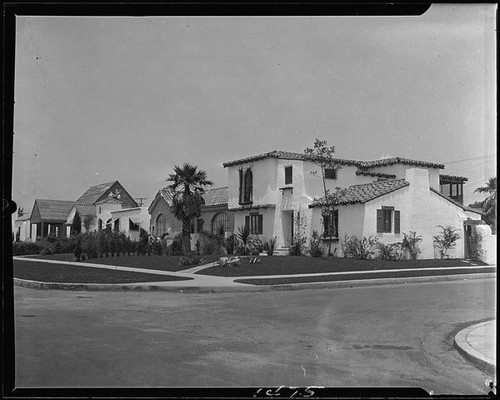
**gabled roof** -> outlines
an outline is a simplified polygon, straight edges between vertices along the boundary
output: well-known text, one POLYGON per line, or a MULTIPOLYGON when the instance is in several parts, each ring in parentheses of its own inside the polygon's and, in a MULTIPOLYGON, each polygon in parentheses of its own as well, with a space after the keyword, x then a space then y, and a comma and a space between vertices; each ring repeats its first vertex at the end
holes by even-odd
POLYGON ((41 220, 46 221, 66 221, 67 216, 74 204, 74 201, 57 200, 37 199, 36 198, 33 210, 34 211, 37 207, 41 220))
MULTIPOLYGON (((334 158, 334 163, 340 165, 346 165, 357 166, 362 169, 372 168, 382 166, 387 166, 395 164, 400 164, 425 167, 430 168, 444 169, 444 165, 440 164, 423 161, 414 160, 398 157, 394 157, 371 161, 350 160, 334 158)), ((241 159, 223 163, 223 167, 227 167, 237 165, 268 158, 272 158, 292 160, 301 160, 306 161, 312 159, 304 154, 275 150, 270 152, 248 157, 241 159)))
POLYGON ((96 215, 96 209, 95 205, 87 204, 74 204, 74 206, 78 212, 81 216, 90 215, 96 215))
POLYGON ((97 185, 91 187, 83 194, 76 200, 76 203, 87 204, 94 204, 104 195, 106 191, 114 185, 118 181, 109 182, 97 185))
MULTIPOLYGON (((377 181, 365 184, 353 185, 345 189, 341 189, 334 204, 340 205, 345 204, 365 203, 409 185, 409 183, 403 179, 398 180, 377 181)), ((313 204, 309 205, 310 208, 323 206, 327 205, 324 198, 313 200, 313 204)))
POLYGON ((439 175, 440 181, 449 181, 462 183, 468 181, 468 178, 466 177, 449 175, 443 174, 441 174, 439 175))

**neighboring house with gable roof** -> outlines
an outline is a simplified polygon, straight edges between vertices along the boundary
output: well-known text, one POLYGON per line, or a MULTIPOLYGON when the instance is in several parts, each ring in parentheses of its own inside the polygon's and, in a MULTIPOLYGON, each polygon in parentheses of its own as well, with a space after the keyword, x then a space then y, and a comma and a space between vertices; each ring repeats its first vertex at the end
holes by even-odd
POLYGON ((50 235, 58 237, 66 237, 66 223, 68 214, 73 206, 74 201, 36 199, 30 216, 31 230, 30 236, 32 240, 39 238, 44 238, 50 235))
MULTIPOLYGON (((231 233, 234 229, 233 213, 229 213, 227 207, 228 191, 227 187, 207 189, 203 196, 205 203, 201 208, 201 217, 191 224, 192 238, 191 243, 194 247, 199 233, 204 230, 215 233, 221 230, 231 233)), ((150 216, 150 233, 155 236, 160 237, 167 233, 171 238, 182 231, 182 223, 175 217, 172 207, 173 193, 170 188, 166 187, 159 190, 148 209, 150 216)))
POLYGON ((303 154, 280 151, 274 151, 258 155, 224 163, 224 167, 228 169, 228 210, 234 212, 235 227, 248 225, 252 233, 263 239, 278 237, 278 245, 286 249, 292 244, 294 232, 297 228, 294 218, 299 212, 306 216, 306 234, 309 240, 314 230, 322 235, 324 246, 331 240, 340 256, 339 240, 345 235, 376 236, 384 243, 401 242, 403 232, 415 231, 424 238, 421 244, 423 258, 434 258, 433 236, 438 233, 437 225, 452 226, 462 232, 462 238, 454 252, 450 252, 450 257, 464 257, 464 223, 470 220, 480 224, 481 214, 461 204, 458 193, 462 193, 462 185, 455 188, 456 197, 443 195, 440 191, 446 189, 447 184, 463 185, 467 178, 439 175, 445 165, 396 157, 372 161, 363 161, 335 159, 335 164, 339 166, 339 170, 327 170, 325 178, 327 189, 332 192, 341 187, 336 205, 337 210, 332 216, 322 217, 325 204, 323 185, 320 168, 303 154), (333 218, 333 224, 328 223, 329 218, 333 218))

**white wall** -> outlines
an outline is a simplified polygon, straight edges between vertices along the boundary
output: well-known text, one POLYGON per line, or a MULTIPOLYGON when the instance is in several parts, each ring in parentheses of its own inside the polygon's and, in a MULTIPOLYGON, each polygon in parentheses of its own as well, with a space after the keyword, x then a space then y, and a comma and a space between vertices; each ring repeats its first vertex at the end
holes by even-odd
POLYGON ((124 232, 126 236, 130 236, 131 240, 139 240, 140 228, 142 228, 148 231, 149 225, 149 216, 148 212, 147 207, 138 207, 129 209, 119 210, 111 212, 112 218, 112 229, 115 222, 119 218, 119 224, 120 232, 124 232), (137 231, 129 229, 129 218, 140 219, 139 228, 137 231))
POLYGON ((496 265, 497 261, 496 257, 497 243, 497 236, 492 234, 490 226, 486 225, 476 225, 475 227, 478 238, 478 251, 480 260, 490 265, 496 265))

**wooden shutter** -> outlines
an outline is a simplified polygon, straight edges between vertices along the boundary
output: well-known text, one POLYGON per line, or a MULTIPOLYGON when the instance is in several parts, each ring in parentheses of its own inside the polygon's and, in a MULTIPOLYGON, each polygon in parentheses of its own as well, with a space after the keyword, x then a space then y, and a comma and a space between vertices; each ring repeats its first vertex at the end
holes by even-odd
POLYGON ((241 168, 239 171, 239 203, 242 203, 243 201, 243 171, 241 168))
POLYGON ((264 233, 263 232, 263 215, 258 215, 258 229, 257 233, 260 234, 264 233))
POLYGON ((394 212, 395 214, 395 219, 394 232, 396 233, 400 233, 400 211, 398 210, 394 212))
POLYGON ((291 184, 292 182, 292 166, 287 166, 289 167, 285 167, 285 184, 291 184))
POLYGON ((379 209, 377 211, 377 232, 379 233, 383 232, 383 210, 379 209))
POLYGON ((251 229, 250 224, 250 216, 245 216, 245 228, 248 227, 248 229, 251 229))

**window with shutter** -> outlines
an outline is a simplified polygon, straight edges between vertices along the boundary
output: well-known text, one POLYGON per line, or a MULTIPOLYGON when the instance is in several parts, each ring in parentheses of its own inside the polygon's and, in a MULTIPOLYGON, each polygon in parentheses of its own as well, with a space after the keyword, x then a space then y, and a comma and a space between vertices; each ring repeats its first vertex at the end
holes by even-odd
POLYGON ((243 201, 243 171, 241 168, 239 171, 239 203, 242 203, 243 201))
POLYGON ((324 172, 325 172, 325 179, 337 179, 337 172, 336 170, 331 168, 326 168, 324 172))
POLYGON ((394 207, 383 206, 382 208, 377 210, 377 233, 400 233, 400 210, 394 210, 394 207), (394 220, 394 229, 393 226, 393 218, 394 220))
POLYGON ((377 233, 382 233, 383 231, 383 211, 380 209, 378 209, 377 212, 377 233))

